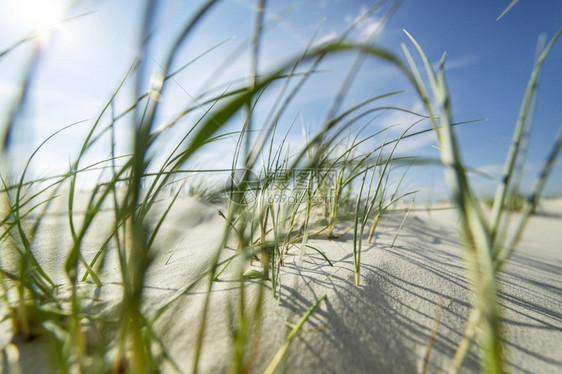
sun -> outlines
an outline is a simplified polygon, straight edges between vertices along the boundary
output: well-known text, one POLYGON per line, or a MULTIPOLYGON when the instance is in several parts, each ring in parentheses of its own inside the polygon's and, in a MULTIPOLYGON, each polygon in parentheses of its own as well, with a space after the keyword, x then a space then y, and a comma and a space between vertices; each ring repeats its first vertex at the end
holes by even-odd
POLYGON ((60 27, 65 13, 63 3, 61 0, 17 0, 19 1, 12 1, 13 13, 22 26, 31 31, 42 35, 60 27))

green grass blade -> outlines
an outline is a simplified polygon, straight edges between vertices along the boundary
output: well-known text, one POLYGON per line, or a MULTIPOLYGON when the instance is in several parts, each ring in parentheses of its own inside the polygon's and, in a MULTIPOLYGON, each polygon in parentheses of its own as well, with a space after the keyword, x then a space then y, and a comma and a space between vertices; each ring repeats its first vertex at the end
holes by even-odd
POLYGON ((291 331, 282 347, 278 350, 274 357, 266 369, 265 368, 264 374, 273 374, 277 369, 281 363, 287 352, 292 342, 305 323, 312 314, 317 308, 323 300, 324 301, 327 297, 327 295, 322 295, 315 303, 305 314, 298 323, 291 331))

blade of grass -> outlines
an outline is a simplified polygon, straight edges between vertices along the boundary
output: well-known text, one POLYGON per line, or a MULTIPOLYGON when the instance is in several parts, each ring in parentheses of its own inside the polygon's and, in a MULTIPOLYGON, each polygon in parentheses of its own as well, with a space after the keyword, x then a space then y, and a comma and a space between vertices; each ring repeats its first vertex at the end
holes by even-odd
POLYGON ((283 345, 277 352, 268 366, 265 370, 263 374, 273 374, 277 369, 281 363, 285 356, 292 342, 302 328, 302 327, 308 319, 317 308, 323 300, 324 301, 328 296, 323 294, 303 316, 296 326, 292 329, 283 345))

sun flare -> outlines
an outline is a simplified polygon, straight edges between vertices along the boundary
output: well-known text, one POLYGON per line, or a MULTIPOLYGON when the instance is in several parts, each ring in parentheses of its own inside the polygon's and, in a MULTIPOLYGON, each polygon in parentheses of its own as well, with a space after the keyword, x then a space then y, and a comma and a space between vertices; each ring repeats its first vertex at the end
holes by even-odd
POLYGON ((20 0, 12 3, 12 10, 14 15, 24 28, 40 34, 44 34, 52 30, 60 27, 64 16, 64 8, 62 2, 58 0, 20 0))

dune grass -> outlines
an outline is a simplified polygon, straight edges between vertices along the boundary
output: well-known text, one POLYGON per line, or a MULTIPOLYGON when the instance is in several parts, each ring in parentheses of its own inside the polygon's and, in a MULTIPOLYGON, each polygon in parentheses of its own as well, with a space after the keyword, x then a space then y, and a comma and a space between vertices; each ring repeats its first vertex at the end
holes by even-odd
MULTIPOLYGON (((249 80, 228 90, 209 87, 197 97, 196 103, 179 109, 177 116, 165 124, 157 123, 161 94, 177 73, 190 65, 191 60, 172 72, 184 42, 219 2, 207 0, 175 37, 161 66, 162 80, 148 87, 142 81, 149 64, 143 57, 134 61, 89 129, 78 154, 65 174, 40 178, 29 176, 28 167, 42 147, 63 131, 71 130, 73 123, 47 138, 30 156, 24 170, 2 170, 1 297, 12 323, 14 340, 46 337, 54 347, 56 367, 59 372, 156 372, 165 363, 177 368, 156 326, 158 321, 179 299, 198 284, 205 284, 206 293, 198 329, 192 371, 199 372, 213 288, 231 266, 237 280, 238 296, 229 301, 232 346, 231 369, 235 372, 250 372, 255 364, 252 359, 264 320, 262 302, 268 289, 275 298, 281 288, 283 260, 289 251, 298 251, 301 261, 306 251, 317 251, 329 266, 333 264, 320 248, 309 243, 313 237, 335 240, 348 230, 353 230, 355 285, 360 286, 362 242, 372 240, 379 222, 395 203, 416 191, 402 191, 402 180, 417 157, 395 155, 402 140, 431 131, 436 131, 457 208, 476 300, 451 371, 459 371, 477 331, 484 372, 502 372, 501 326, 497 302, 497 274, 513 251, 538 200, 562 145, 560 134, 531 196, 524 203, 515 235, 507 235, 506 223, 511 212, 506 204, 512 190, 518 191, 520 180, 511 178, 522 155, 520 144, 529 127, 541 66, 560 33, 544 48, 529 83, 501 184, 495 197, 491 221, 485 219, 467 177, 467 170, 459 155, 459 143, 455 136, 450 98, 445 79, 444 60, 436 73, 418 43, 408 34, 425 64, 429 87, 424 82, 407 48, 403 47, 408 64, 387 49, 346 39, 356 23, 333 41, 316 47, 314 34, 301 54, 280 64, 278 68, 264 74, 259 67, 266 0, 259 0, 252 37, 244 45, 251 50, 249 80), (227 136, 237 136, 237 144, 228 173, 232 177, 223 213, 225 223, 218 249, 212 255, 207 269, 179 290, 154 312, 146 314, 144 293, 146 277, 158 247, 157 236, 171 210, 187 187, 191 195, 219 201, 218 191, 201 184, 189 183, 188 178, 219 170, 186 169, 185 165, 227 136), (279 124, 295 98, 324 60, 333 55, 359 53, 326 114, 325 121, 300 150, 290 149, 287 130, 279 124), (423 101, 427 114, 414 113, 404 108, 378 104, 401 93, 391 92, 372 97, 344 109, 341 104, 364 59, 380 60, 391 64, 410 82, 423 101), (37 259, 36 240, 55 201, 65 200, 71 245, 65 249, 65 284, 58 284, 37 259), (111 252, 116 254, 123 293, 117 312, 93 311, 86 306, 92 297, 82 285, 104 285, 104 263, 111 252), (380 111, 405 111, 420 118, 394 139, 391 126, 377 132, 367 131, 380 111), (111 223, 93 257, 83 253, 88 235, 103 221, 111 223), (264 94, 275 88, 275 82, 281 85, 264 123, 257 123, 255 114, 264 94), (117 154, 116 132, 131 118, 131 153, 117 154), (134 105, 119 113, 115 108, 125 84, 136 87, 134 105), (99 178, 86 193, 86 205, 78 209, 80 181, 95 170, 99 178), (175 144, 160 162, 155 160, 154 152, 161 141, 175 144), (181 139, 169 139, 169 134, 188 118, 191 122, 181 139), (86 161, 96 147, 105 147, 109 156, 90 163, 86 161), (234 132, 228 126, 240 112, 245 122, 234 132), (259 301, 249 306, 246 299, 256 283, 259 301), (434 129, 418 130, 413 127, 423 121, 431 121, 434 129), (152 214, 162 199, 167 204, 154 221, 152 214), (380 145, 363 154, 360 149, 376 139, 380 145), (227 255, 225 249, 234 240, 236 253, 227 255), (338 233, 338 224, 349 228, 338 233), (251 266, 259 261, 260 271, 251 266), (390 181, 398 175, 397 184, 390 181)), ((14 109, 2 129, 1 153, 5 158, 13 149, 10 133, 22 112, 39 56, 34 55, 14 109)), ((273 373, 280 366, 288 348, 302 326, 326 296, 318 298, 286 339, 266 370, 273 373)), ((146 2, 139 48, 148 57, 157 1, 146 2)), ((14 344, 5 348, 6 356, 13 357, 14 344)))
POLYGON ((525 151, 520 144, 527 140, 533 116, 532 112, 542 66, 551 49, 562 34, 562 29, 541 52, 531 76, 523 101, 513 138, 512 145, 506 160, 502 182, 498 187, 490 221, 485 218, 478 201, 469 182, 459 151, 459 143, 452 129, 452 112, 450 96, 446 82, 444 69, 446 54, 441 59, 439 70, 435 72, 422 48, 411 35, 406 32, 423 59, 429 81, 429 85, 435 101, 435 108, 430 100, 427 89, 406 47, 403 47, 411 66, 421 98, 432 118, 439 141, 443 163, 454 194, 454 201, 458 209, 460 221, 460 232, 465 244, 465 257, 472 281, 473 292, 476 297, 465 335, 459 346, 451 372, 459 372, 461 368, 476 330, 478 330, 481 350, 481 366, 484 372, 493 373, 503 372, 503 359, 501 337, 501 327, 498 302, 497 279, 499 270, 504 261, 513 251, 521 238, 524 227, 539 200, 544 186, 560 150, 560 131, 528 202, 515 232, 511 235, 507 234, 509 220, 502 220, 502 216, 512 214, 506 202, 509 195, 507 191, 518 191, 520 187, 520 180, 512 178, 516 173, 516 163, 525 157, 525 151), (498 259, 498 252, 503 255, 498 259))

